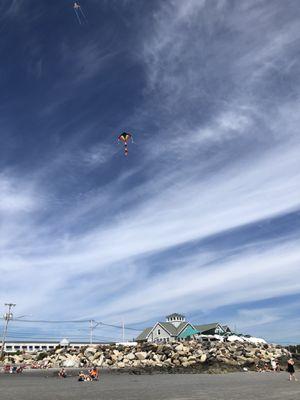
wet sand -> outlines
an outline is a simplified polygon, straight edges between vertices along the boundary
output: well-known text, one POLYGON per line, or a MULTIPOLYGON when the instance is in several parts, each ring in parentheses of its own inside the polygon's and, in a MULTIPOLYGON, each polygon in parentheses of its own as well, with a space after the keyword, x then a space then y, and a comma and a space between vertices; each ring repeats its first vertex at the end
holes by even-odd
POLYGON ((168 400, 262 400, 291 400, 300 399, 300 382, 289 382, 287 373, 233 373, 221 375, 191 374, 160 374, 154 375, 102 374, 99 382, 78 382, 76 377, 69 377, 65 379, 60 379, 53 376, 53 372, 42 372, 30 373, 26 372, 21 375, 8 375, 0 374, 0 400, 59 400, 63 399, 78 400, 168 400))

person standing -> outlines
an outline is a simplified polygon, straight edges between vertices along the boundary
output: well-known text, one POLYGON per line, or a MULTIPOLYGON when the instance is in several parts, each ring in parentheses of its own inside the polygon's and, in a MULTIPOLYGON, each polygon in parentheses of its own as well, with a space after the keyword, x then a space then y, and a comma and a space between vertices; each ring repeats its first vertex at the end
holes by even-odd
POLYGON ((298 380, 296 379, 294 373, 295 375, 294 360, 292 358, 288 360, 287 367, 287 371, 289 374, 289 381, 292 381, 293 378, 296 382, 298 380))

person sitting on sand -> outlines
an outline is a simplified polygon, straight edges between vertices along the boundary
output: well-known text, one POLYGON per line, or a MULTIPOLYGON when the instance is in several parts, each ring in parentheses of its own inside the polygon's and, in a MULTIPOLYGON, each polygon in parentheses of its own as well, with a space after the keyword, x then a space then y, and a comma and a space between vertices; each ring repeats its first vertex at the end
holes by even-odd
POLYGON ((78 376, 78 381, 81 382, 85 381, 85 373, 84 375, 83 371, 81 371, 78 376))
POLYGON ((58 374, 58 376, 62 378, 66 378, 67 377, 66 372, 64 368, 61 368, 61 369, 58 374))
POLYGON ((256 364, 256 371, 259 372, 263 372, 263 371, 260 365, 258 364, 260 363, 256 364))
POLYGON ((94 367, 89 371, 89 375, 92 379, 93 380, 98 380, 99 376, 99 375, 98 371, 96 367, 94 367))
POLYGON ((289 374, 289 381, 292 381, 293 378, 296 382, 297 380, 294 375, 295 373, 294 365, 294 361, 292 358, 288 360, 287 367, 287 371, 289 374))
POLYGON ((276 372, 280 372, 281 370, 279 361, 277 359, 276 364, 276 372))
POLYGON ((270 369, 268 363, 265 363, 264 366, 264 371, 266 372, 270 372, 270 369))
POLYGON ((275 359, 272 359, 271 362, 271 366, 274 373, 276 370, 276 363, 275 359))
POLYGON ((17 366, 15 365, 11 367, 10 372, 11 374, 15 374, 17 371, 17 366))

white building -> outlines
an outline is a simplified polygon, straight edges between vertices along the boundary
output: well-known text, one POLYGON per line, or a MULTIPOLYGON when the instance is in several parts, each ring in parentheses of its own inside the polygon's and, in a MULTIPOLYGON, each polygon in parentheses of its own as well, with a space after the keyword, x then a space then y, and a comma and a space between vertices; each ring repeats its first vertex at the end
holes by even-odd
MULTIPOLYGON (((54 350, 55 348, 59 346, 63 347, 67 347, 71 349, 78 349, 82 347, 89 346, 90 344, 86 342, 70 342, 66 339, 59 341, 46 341, 48 342, 40 341, 34 341, 36 340, 28 341, 8 341, 5 343, 4 350, 5 353, 14 353, 19 351, 22 352, 33 352, 54 350)), ((105 343, 93 343, 93 345, 103 344, 105 343)), ((1 349, 1 344, 0 347, 1 349)))

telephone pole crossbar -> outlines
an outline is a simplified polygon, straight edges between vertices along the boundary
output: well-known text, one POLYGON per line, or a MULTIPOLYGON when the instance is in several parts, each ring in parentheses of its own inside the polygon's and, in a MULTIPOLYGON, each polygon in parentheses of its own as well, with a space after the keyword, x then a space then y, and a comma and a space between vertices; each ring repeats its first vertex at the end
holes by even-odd
POLYGON ((5 322, 4 324, 4 328, 3 333, 1 346, 0 357, 1 358, 3 357, 6 339, 8 328, 9 321, 14 318, 13 317, 12 308, 16 306, 16 304, 12 303, 5 303, 5 306, 9 308, 8 309, 6 313, 4 314, 3 318, 5 322))

